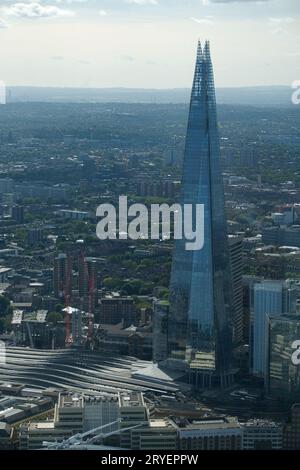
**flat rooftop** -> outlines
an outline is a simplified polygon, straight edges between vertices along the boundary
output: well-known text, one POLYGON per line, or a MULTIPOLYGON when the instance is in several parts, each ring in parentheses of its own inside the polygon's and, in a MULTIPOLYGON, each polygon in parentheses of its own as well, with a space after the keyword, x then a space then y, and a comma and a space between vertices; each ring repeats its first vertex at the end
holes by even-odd
POLYGON ((49 430, 54 429, 55 425, 53 420, 52 422, 48 421, 50 422, 42 422, 30 423, 29 426, 29 430, 49 430))
POLYGON ((263 419, 253 419, 244 423, 243 426, 247 428, 249 427, 270 428, 276 428, 281 426, 280 423, 275 423, 275 422, 263 419))
POLYGON ((237 429, 242 428, 237 419, 233 418, 208 419, 199 420, 185 419, 176 418, 172 420, 176 426, 178 430, 196 430, 203 429, 201 430, 220 429, 237 429))
POLYGON ((150 421, 149 423, 151 428, 167 428, 171 427, 171 426, 168 420, 164 419, 150 419, 150 421))
POLYGON ((140 393, 132 392, 134 393, 126 394, 120 394, 120 406, 125 407, 141 407, 145 406, 144 403, 143 395, 140 393))
POLYGON ((84 400, 82 396, 74 395, 60 395, 59 400, 58 406, 61 408, 83 408, 84 404, 84 400))

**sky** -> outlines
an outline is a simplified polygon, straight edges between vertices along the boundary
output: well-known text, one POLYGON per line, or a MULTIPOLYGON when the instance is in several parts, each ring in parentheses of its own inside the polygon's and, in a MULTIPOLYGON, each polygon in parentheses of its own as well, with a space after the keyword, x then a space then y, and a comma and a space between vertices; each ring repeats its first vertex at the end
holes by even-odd
POLYGON ((300 78, 300 0, 72 0, 0 0, 0 79, 8 85, 78 87, 176 88, 191 86, 198 38, 202 41, 210 39, 216 84, 219 87, 237 87, 267 85, 289 85, 300 78))

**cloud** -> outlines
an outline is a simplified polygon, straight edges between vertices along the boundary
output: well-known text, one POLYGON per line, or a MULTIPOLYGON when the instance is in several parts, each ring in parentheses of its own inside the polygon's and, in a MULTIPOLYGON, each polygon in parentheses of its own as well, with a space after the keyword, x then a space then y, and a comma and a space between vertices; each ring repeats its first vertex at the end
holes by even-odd
POLYGON ((282 35, 286 33, 286 31, 282 28, 277 28, 273 30, 272 29, 272 34, 275 35, 282 35))
POLYGON ((272 30, 272 34, 275 35, 279 35, 288 34, 288 32, 284 27, 294 22, 295 20, 294 18, 290 17, 272 17, 268 19, 270 23, 275 29, 272 30))
POLYGON ((294 22, 295 20, 294 18, 290 17, 271 17, 273 18, 269 18, 269 21, 274 24, 276 25, 285 24, 289 24, 294 22))
POLYGON ((98 13, 99 15, 103 17, 106 16, 107 16, 107 12, 104 10, 100 10, 98 13))
POLYGON ((4 29, 8 27, 8 25, 5 20, 4 21, 1 17, 0 19, 0 29, 4 29))
POLYGON ((135 60, 136 59, 132 56, 124 54, 125 55, 122 55, 120 56, 121 60, 127 61, 130 62, 134 62, 135 60))
POLYGON ((207 17, 209 16, 202 18, 191 17, 191 20, 199 24, 211 26, 214 25, 214 20, 213 22, 212 17, 207 17))
POLYGON ((74 16, 74 12, 70 10, 66 10, 56 6, 52 5, 41 5, 40 3, 34 2, 26 3, 20 2, 4 8, 3 10, 7 15, 12 16, 26 18, 48 18, 59 17, 74 16))
POLYGON ((81 59, 77 61, 79 62, 79 63, 83 65, 90 65, 91 63, 89 60, 81 59))
POLYGON ((159 4, 158 0, 125 0, 125 3, 131 4, 142 5, 157 5, 159 4))
POLYGON ((286 54, 288 57, 300 57, 300 52, 290 52, 286 54))

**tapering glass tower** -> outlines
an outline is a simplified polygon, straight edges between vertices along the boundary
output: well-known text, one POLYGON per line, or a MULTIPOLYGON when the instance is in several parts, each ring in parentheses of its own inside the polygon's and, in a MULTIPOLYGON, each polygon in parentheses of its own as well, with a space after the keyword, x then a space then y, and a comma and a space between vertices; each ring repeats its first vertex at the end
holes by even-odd
POLYGON ((172 367, 183 368, 189 372, 191 380, 201 388, 207 388, 217 381, 225 386, 231 375, 232 330, 231 326, 232 308, 231 281, 228 242, 225 212, 223 184, 220 161, 220 150, 216 110, 215 90, 209 42, 206 42, 203 51, 200 42, 198 47, 195 73, 191 97, 183 171, 181 204, 203 204, 205 208, 204 247, 197 251, 185 251, 186 239, 176 241, 173 258, 170 288, 170 309, 168 325, 168 364, 172 367))

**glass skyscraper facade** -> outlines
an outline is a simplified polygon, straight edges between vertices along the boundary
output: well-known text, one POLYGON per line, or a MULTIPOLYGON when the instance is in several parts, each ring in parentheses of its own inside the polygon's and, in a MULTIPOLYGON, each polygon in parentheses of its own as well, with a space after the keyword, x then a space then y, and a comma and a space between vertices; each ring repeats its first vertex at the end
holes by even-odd
POLYGON ((267 384, 268 392, 273 396, 287 401, 292 400, 299 401, 300 397, 300 366, 292 363, 292 355, 295 350, 292 346, 294 342, 299 340, 300 336, 300 314, 286 314, 278 317, 270 316, 268 320, 268 365, 267 384))
POLYGON ((266 339, 267 323, 267 314, 278 315, 283 314, 285 310, 283 306, 284 294, 283 295, 284 286, 282 281, 264 281, 254 286, 254 306, 253 343, 253 367, 252 372, 256 375, 264 377, 267 365, 267 343, 266 339))
POLYGON ((253 317, 251 322, 250 351, 251 367, 253 374, 259 377, 264 378, 268 367, 267 342, 268 315, 279 316, 284 313, 288 313, 295 312, 296 308, 296 301, 299 294, 298 287, 291 284, 287 281, 275 281, 265 280, 254 285, 253 306, 252 304, 253 317))
POLYGON ((232 334, 232 292, 226 219, 225 212, 223 180, 222 179, 214 81, 209 42, 203 48, 198 44, 197 60, 191 97, 183 171, 181 204, 204 204, 204 246, 201 250, 187 251, 185 246, 187 239, 177 240, 174 250, 170 285, 170 308, 168 324, 168 362, 171 367, 182 368, 188 372, 199 387, 206 388, 211 386, 217 376, 223 385, 229 380, 231 368, 232 334))

